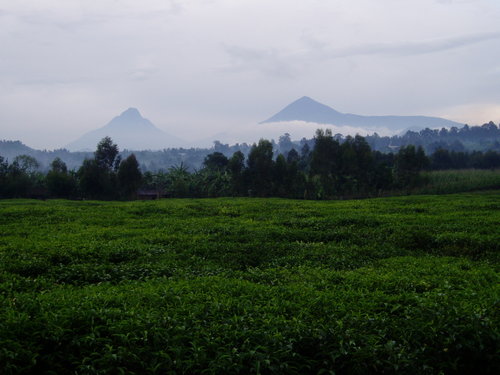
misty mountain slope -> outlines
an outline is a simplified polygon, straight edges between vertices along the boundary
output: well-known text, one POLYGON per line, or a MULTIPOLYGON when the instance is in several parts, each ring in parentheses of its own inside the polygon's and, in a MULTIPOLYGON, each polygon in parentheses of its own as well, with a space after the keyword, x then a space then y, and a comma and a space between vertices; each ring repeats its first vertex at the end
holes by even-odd
POLYGON ((119 146, 120 150, 128 149, 129 150, 158 150, 166 148, 180 147, 184 145, 184 141, 159 129, 150 121, 142 117, 138 110, 134 108, 130 108, 118 116, 112 119, 108 124, 101 128, 88 132, 78 139, 66 146, 66 148, 72 151, 83 150, 95 150, 97 143, 106 136, 111 137, 114 142, 119 146))
POLYGON ((436 117, 418 116, 365 116, 339 112, 306 96, 305 96, 292 103, 276 114, 261 123, 283 122, 294 121, 301 121, 342 126, 348 126, 373 129, 378 128, 386 128, 395 131, 399 131, 410 128, 415 129, 449 127, 456 126, 458 127, 464 125, 453 121, 436 117))

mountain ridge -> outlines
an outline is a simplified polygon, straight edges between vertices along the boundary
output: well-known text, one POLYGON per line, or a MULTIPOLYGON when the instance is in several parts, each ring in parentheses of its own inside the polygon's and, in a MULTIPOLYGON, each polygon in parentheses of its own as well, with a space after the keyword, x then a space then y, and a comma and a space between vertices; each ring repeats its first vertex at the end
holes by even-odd
POLYGON ((378 116, 368 116, 349 113, 342 113, 307 96, 303 96, 286 106, 280 111, 266 120, 259 123, 266 123, 281 122, 302 121, 323 124, 342 126, 347 126, 369 128, 373 130, 377 128, 387 128, 393 131, 400 131, 409 128, 418 128, 422 129, 427 127, 432 128, 462 126, 465 124, 437 117, 421 116, 398 116, 394 115, 378 116))

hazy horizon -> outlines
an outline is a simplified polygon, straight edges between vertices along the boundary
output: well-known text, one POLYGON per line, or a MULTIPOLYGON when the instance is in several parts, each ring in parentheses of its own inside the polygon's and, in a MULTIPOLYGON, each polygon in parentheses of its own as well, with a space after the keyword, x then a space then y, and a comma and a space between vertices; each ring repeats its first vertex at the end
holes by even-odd
MULTIPOLYGON (((0 61, 0 139, 21 140, 30 147, 52 149, 62 147, 89 131, 102 127, 129 107, 134 107, 160 129, 189 141, 208 139, 219 134, 243 143, 267 135, 258 124, 298 98, 306 95, 341 112, 365 115, 412 115, 435 116, 473 125, 500 120, 500 3, 487 0, 388 0, 328 1, 198 0, 172 1, 146 0, 140 3, 130 0, 93 2, 52 0, 6 2, 0 0, 0 40, 3 46, 0 61)), ((284 129, 272 129, 276 134, 289 132, 295 140, 308 131, 308 124, 296 124, 284 129)))

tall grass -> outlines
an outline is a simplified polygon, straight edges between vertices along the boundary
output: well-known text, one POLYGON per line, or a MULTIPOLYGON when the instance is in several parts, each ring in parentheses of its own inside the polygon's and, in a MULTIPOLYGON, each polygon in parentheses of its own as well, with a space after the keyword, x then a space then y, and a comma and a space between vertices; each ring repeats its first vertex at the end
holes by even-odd
POLYGON ((464 192, 479 190, 496 189, 500 189, 500 170, 483 170, 470 169, 466 170, 451 170, 424 172, 422 176, 426 183, 421 187, 415 189, 411 193, 420 194, 442 194, 464 192))

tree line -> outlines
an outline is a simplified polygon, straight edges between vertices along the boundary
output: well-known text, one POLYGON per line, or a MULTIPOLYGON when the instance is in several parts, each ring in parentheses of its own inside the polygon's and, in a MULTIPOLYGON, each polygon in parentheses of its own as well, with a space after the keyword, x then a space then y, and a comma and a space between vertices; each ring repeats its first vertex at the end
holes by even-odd
MULTIPOLYGON (((440 149, 456 152, 491 151, 500 152, 500 129, 495 123, 491 122, 480 126, 465 126, 461 128, 425 129, 418 131, 409 131, 402 135, 398 135, 382 137, 376 133, 365 137, 372 150, 380 151, 384 153, 397 153, 400 147, 411 145, 422 146, 426 154, 430 155, 440 149)), ((247 157, 252 145, 247 143, 225 144, 216 140, 211 148, 174 148, 159 150, 121 150, 120 155, 125 158, 134 153, 143 172, 149 171, 153 172, 182 164, 192 169, 201 169, 206 155, 214 151, 224 153, 229 159, 236 151, 240 151, 247 157)), ((57 157, 64 161, 69 169, 78 169, 86 158, 93 158, 93 152, 73 152, 63 149, 49 151, 32 149, 18 141, 12 141, 0 140, 0 155, 13 160, 18 155, 28 155, 34 157, 40 165, 39 170, 46 173, 50 168, 51 162, 57 157)), ((312 149, 315 142, 314 138, 297 140, 292 140, 290 134, 286 133, 276 141, 272 140, 274 155, 281 153, 285 156, 293 147, 299 152, 306 143, 312 149)), ((349 138, 340 134, 336 134, 332 137, 342 143, 349 138)))
POLYGON ((264 139, 251 146, 247 156, 238 150, 229 157, 218 150, 206 155, 201 168, 191 171, 183 162, 166 170, 142 172, 135 154, 130 154, 122 160, 118 147, 109 137, 101 139, 92 158, 87 158, 77 170, 69 170, 61 158, 55 158, 46 174, 38 171, 39 164, 33 156, 24 155, 16 156, 11 164, 0 156, 0 198, 18 197, 123 200, 134 199, 144 192, 170 197, 208 197, 231 196, 280 197, 307 199, 330 199, 334 198, 376 196, 388 191, 411 189, 425 183, 420 171, 426 170, 475 168, 482 169, 500 168, 500 154, 495 151, 466 153, 439 149, 428 157, 421 146, 408 145, 400 147, 396 153, 383 153, 372 149, 364 137, 359 136, 337 139, 330 130, 318 129, 312 143, 305 142, 299 150, 292 146, 287 152, 275 155, 272 142, 264 139))
POLYGON ((409 130, 402 135, 398 135, 381 137, 376 133, 365 138, 372 148, 384 152, 390 152, 399 147, 411 144, 417 146, 422 146, 427 154, 431 154, 440 149, 444 149, 457 152, 474 151, 493 151, 500 152, 500 127, 491 121, 480 126, 473 126, 465 125, 460 128, 455 127, 438 129, 432 129, 426 128, 419 131, 415 131, 409 130))

